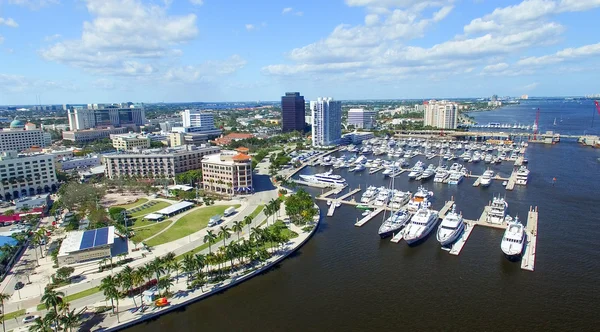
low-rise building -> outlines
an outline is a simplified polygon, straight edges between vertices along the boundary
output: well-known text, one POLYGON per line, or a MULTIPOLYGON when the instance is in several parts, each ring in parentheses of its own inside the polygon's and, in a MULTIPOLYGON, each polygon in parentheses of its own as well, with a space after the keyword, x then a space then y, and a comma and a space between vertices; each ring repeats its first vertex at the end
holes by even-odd
POLYGON ((57 170, 61 171, 65 171, 75 169, 81 169, 94 167, 100 165, 100 157, 96 155, 87 155, 89 156, 81 157, 64 158, 56 161, 56 166, 57 170))
POLYGON ((180 173, 201 168, 201 161, 204 156, 211 154, 218 153, 220 148, 212 146, 205 146, 184 145, 177 147, 151 149, 136 151, 121 152, 112 154, 104 155, 104 162, 106 166, 105 175, 112 179, 122 177, 159 178, 173 178, 180 173))
POLYGON ((203 187, 205 191, 231 195, 243 193, 251 193, 253 189, 251 157, 246 154, 235 151, 229 151, 227 150, 220 153, 206 156, 202 160, 202 178, 203 187))
POLYGON ((115 149, 120 151, 127 150, 141 149, 150 148, 151 144, 151 139, 147 135, 143 135, 134 133, 129 133, 125 134, 118 134, 110 135, 111 141, 112 139, 112 144, 115 149))
POLYGON ((223 136, 222 136, 214 141, 216 145, 227 145, 231 143, 232 141, 236 141, 240 140, 247 139, 254 137, 254 135, 247 133, 230 133, 230 134, 223 136))
POLYGON ((43 154, 19 154, 15 151, 7 151, 0 154, 0 200, 7 201, 27 196, 51 192, 57 190, 57 180, 53 155, 43 154))
POLYGON ((58 262, 59 266, 84 262, 97 259, 101 259, 111 257, 111 249, 114 243, 115 237, 115 230, 114 226, 84 231, 74 231, 68 232, 66 237, 63 241, 59 250, 58 256, 58 262))
POLYGON ((75 142, 85 142, 92 141, 104 138, 108 138, 114 134, 123 134, 128 132, 129 128, 124 127, 120 127, 116 128, 109 127, 107 128, 89 129, 73 131, 63 131, 62 134, 63 139, 75 142))

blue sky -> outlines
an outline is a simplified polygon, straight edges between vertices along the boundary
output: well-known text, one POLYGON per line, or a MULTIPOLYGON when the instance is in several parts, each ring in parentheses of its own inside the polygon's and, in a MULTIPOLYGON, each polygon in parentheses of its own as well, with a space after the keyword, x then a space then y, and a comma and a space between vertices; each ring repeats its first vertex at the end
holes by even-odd
POLYGON ((285 91, 300 91, 309 100, 323 95, 341 99, 479 97, 495 94, 504 95, 560 96, 599 93, 600 41, 597 19, 600 15, 600 0, 537 0, 515 1, 467 0, 168 0, 0 0, 0 104, 34 104, 38 95, 44 104, 50 103, 224 101, 277 100, 285 91))

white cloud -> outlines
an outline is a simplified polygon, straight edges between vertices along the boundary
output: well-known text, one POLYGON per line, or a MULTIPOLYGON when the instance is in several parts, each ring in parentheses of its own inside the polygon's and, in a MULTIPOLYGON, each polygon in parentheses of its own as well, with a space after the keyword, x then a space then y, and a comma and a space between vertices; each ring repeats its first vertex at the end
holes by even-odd
POLYGON ((510 66, 506 63, 497 63, 499 64, 489 65, 485 66, 482 71, 485 72, 496 72, 505 70, 510 66))
POLYGON ((246 65, 247 61, 238 55, 234 55, 224 60, 217 60, 207 61, 201 64, 170 68, 163 77, 168 81, 172 81, 188 83, 204 82, 208 82, 212 81, 218 77, 229 75, 234 73, 246 65))
POLYGON ((196 25, 196 16, 192 14, 177 16, 167 14, 165 7, 143 3, 139 0, 86 0, 87 8, 94 20, 84 22, 82 35, 80 39, 62 41, 41 50, 40 53, 45 59, 85 69, 92 72, 115 75, 147 75, 157 71, 157 63, 160 59, 175 56, 181 52, 173 47, 194 39, 198 33, 196 25))
POLYGON ((294 10, 295 9, 291 7, 287 7, 282 10, 282 15, 286 15, 288 14, 292 15, 301 16, 303 15, 303 12, 302 11, 294 10))
POLYGON ((256 26, 252 24, 246 24, 245 27, 246 30, 251 31, 256 29, 256 26))
POLYGON ((0 90, 7 91, 12 93, 35 92, 37 93, 50 90, 59 90, 78 91, 79 89, 77 86, 69 82, 59 82, 48 80, 38 80, 19 75, 5 74, 0 74, 0 90))
POLYGON ((44 41, 49 42, 51 42, 59 39, 62 38, 62 35, 58 34, 53 34, 55 35, 46 36, 44 39, 44 41))
POLYGON ((0 17, 0 25, 4 25, 10 27, 15 28, 19 26, 15 20, 11 18, 6 18, 0 17))
POLYGON ((199 6, 203 5, 204 1, 202 0, 189 0, 191 4, 198 6, 199 6))
POLYGON ((539 67, 571 60, 581 59, 593 57, 600 55, 600 43, 582 46, 577 48, 569 48, 559 51, 554 54, 536 57, 528 57, 520 60, 516 63, 521 66, 528 66, 539 67))
POLYGON ((536 82, 523 86, 523 90, 533 90, 539 86, 539 83, 537 82, 536 82))
POLYGON ((31 9, 36 10, 46 6, 59 4, 61 2, 58 0, 8 0, 7 3, 9 4, 23 6, 28 7, 31 9))
POLYGON ((99 79, 98 79, 92 82, 92 87, 99 89, 107 90, 111 90, 115 89, 115 83, 111 80, 103 78, 99 79))

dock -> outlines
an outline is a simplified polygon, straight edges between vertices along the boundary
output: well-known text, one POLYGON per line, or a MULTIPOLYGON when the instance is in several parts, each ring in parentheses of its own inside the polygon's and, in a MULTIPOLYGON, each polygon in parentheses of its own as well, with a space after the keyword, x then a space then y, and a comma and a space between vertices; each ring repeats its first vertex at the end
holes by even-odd
POLYGON ((525 156, 519 156, 516 160, 514 164, 514 166, 519 166, 523 165, 524 157, 525 156))
POLYGON ((336 202, 332 200, 327 212, 327 217, 332 217, 334 214, 336 208, 335 203, 336 205, 336 202))
POLYGON ((440 210, 438 215, 440 219, 444 219, 444 218, 448 212, 452 207, 454 205, 454 201, 452 200, 450 200, 445 203, 444 207, 440 210))
POLYGON ((461 251, 466 243, 470 235, 475 227, 475 224, 470 223, 466 223, 466 227, 465 230, 460 238, 454 243, 452 247, 449 251, 450 254, 455 256, 459 255, 461 251))
POLYGON ((516 183, 517 173, 517 172, 513 170, 506 186, 506 190, 513 190, 516 183))
POLYGON ((369 170, 369 174, 374 174, 384 169, 384 167, 379 167, 377 168, 376 168, 369 170))
POLYGON ((355 223, 355 226, 360 227, 367 223, 369 221, 380 213, 384 210, 383 206, 382 208, 379 208, 371 212, 366 216, 360 220, 355 223))
POLYGON ((482 177, 480 176, 481 177, 477 177, 476 181, 473 183, 473 187, 478 187, 480 184, 482 177))
POLYGON ((390 177, 393 177, 394 178, 409 170, 410 169, 401 169, 401 170, 397 172, 390 175, 390 177))
POLYGON ((438 155, 434 155, 432 156, 427 158, 427 160, 430 160, 436 157, 438 155))
POLYGON ((350 191, 342 196, 338 197, 339 198, 337 199, 342 201, 351 196, 361 191, 360 187, 350 191))
POLYGON ((521 262, 521 268, 530 271, 534 271, 536 250, 537 239, 538 221, 538 211, 537 207, 530 207, 530 211, 528 213, 527 225, 526 226, 527 242, 523 256, 521 262))
MULTIPOLYGON (((329 191, 324 193, 320 195, 320 198, 326 198, 332 195, 336 195, 343 191, 347 186, 346 184, 345 186, 339 187, 335 187, 329 191)), ((327 187, 325 188, 330 188, 328 187, 327 187)))
POLYGON ((391 242, 396 243, 400 242, 403 238, 403 231, 399 231, 397 234, 392 237, 391 242))

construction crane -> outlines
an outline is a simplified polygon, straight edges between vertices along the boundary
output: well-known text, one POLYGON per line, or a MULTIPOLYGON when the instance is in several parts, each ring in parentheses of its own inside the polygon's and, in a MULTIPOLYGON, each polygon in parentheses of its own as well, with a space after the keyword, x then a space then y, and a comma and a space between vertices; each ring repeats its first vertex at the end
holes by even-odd
MULTIPOLYGON (((600 105, 598 101, 596 99, 594 102, 597 110, 600 115, 600 105)), ((595 115, 595 112, 592 119, 591 127, 593 127, 595 115)))
POLYGON ((536 119, 534 125, 534 135, 533 139, 536 140, 537 140, 537 136, 539 132, 539 124, 540 110, 538 107, 536 114, 536 119))

